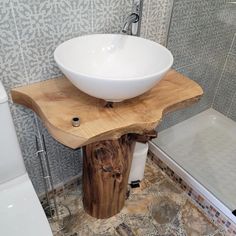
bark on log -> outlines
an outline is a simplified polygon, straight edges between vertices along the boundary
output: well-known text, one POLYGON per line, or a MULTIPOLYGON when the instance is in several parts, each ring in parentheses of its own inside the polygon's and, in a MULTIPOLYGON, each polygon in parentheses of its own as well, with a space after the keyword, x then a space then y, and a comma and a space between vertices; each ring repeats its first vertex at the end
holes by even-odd
POLYGON ((156 130, 142 135, 132 134, 127 134, 116 140, 112 140, 97 142, 88 145, 83 148, 84 153, 83 166, 83 202, 85 211, 92 216, 101 219, 108 218, 120 212, 124 205, 127 192, 128 181, 132 160, 135 143, 137 141, 146 142, 152 138, 156 137, 156 130))
POLYGON ((116 140, 103 141, 90 144, 83 148, 84 152, 83 167, 83 202, 85 211, 92 216, 101 219, 110 217, 120 212, 124 205, 127 190, 128 180, 132 159, 135 141, 131 135, 127 134, 116 140))

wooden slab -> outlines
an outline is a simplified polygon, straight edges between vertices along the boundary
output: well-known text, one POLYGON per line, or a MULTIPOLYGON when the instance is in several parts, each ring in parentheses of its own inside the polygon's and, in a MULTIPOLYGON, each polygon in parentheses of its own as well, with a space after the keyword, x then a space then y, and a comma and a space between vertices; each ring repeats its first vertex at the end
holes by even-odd
POLYGON ((23 105, 33 110, 41 117, 52 136, 57 140, 67 146, 73 148, 77 148, 94 142, 117 139, 123 135, 129 133, 143 134, 153 130, 161 121, 164 114, 171 111, 186 107, 199 100, 203 93, 202 88, 195 82, 171 69, 162 81, 157 84, 153 89, 138 97, 119 103, 115 103, 112 108, 104 107, 105 103, 104 101, 90 96, 82 92, 70 83, 65 77, 61 77, 13 89, 11 92, 13 101, 23 105), (74 116, 80 117, 80 127, 73 127, 71 121, 74 116))

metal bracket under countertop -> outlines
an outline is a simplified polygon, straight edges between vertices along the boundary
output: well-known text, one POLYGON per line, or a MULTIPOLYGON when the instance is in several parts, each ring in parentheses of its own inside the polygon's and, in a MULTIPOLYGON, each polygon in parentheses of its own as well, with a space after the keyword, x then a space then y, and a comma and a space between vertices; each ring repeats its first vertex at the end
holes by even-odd
POLYGON ((59 232, 66 228, 66 227, 70 222, 72 217, 71 216, 71 212, 68 206, 65 205, 57 202, 56 196, 55 189, 53 182, 51 171, 48 158, 46 145, 44 135, 42 135, 41 138, 42 142, 40 146, 39 139, 37 136, 35 136, 37 153, 36 151, 36 154, 39 159, 42 173, 45 192, 46 198, 46 204, 42 206, 48 219, 50 223, 53 223, 53 225, 56 225, 55 229, 51 229, 54 233, 59 232), (64 213, 62 216, 61 213, 67 211, 66 218, 68 220, 64 221, 63 219, 64 213))

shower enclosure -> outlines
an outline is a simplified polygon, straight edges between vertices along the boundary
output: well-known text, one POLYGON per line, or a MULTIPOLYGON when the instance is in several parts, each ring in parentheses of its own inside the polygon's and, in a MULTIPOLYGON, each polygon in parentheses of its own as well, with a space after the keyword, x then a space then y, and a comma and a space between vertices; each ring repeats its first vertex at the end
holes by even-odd
POLYGON ((204 95, 199 103, 187 109, 181 110, 170 115, 166 115, 159 129, 159 136, 151 144, 151 149, 163 161, 182 177, 187 179, 190 185, 200 191, 203 196, 209 199, 214 206, 221 212, 226 215, 231 222, 236 223, 236 110, 236 6, 235 2, 224 0, 202 0, 198 1, 194 0, 174 0, 172 15, 169 32, 167 46, 173 54, 175 59, 174 68, 185 75, 199 83, 202 87, 204 91, 204 95))

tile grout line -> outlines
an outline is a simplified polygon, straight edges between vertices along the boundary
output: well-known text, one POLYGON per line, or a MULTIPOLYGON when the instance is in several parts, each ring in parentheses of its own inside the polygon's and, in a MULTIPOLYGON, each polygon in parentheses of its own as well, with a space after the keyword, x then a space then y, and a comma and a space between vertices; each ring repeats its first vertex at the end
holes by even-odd
POLYGON ((147 5, 147 9, 146 22, 144 22, 146 26, 145 29, 145 33, 144 37, 147 38, 148 24, 149 20, 149 16, 150 4, 151 0, 148 0, 147 5))
POLYGON ((236 53, 230 52, 229 51, 229 55, 231 55, 236 56, 236 53))
POLYGON ((216 95, 219 89, 221 80, 222 80, 224 72, 225 72, 225 70, 228 60, 230 53, 231 49, 232 50, 234 42, 236 35, 236 34, 234 34, 231 45, 228 51, 224 65, 221 73, 220 78, 217 84, 216 90, 215 91, 214 96, 211 107, 213 107, 216 97, 216 95))
MULTIPOLYGON (((27 84, 31 83, 30 82, 30 80, 29 75, 26 69, 26 65, 22 47, 20 38, 19 33, 18 27, 17 26, 15 14, 13 5, 12 0, 10 0, 10 5, 11 9, 14 22, 16 32, 17 36, 17 40, 19 44, 20 48, 20 52, 22 59, 24 68, 25 76, 26 74, 27 84)), ((36 128, 38 135, 41 147, 42 147, 42 141, 39 128, 37 118, 35 112, 34 115, 34 120, 36 123, 36 128)))
POLYGON ((233 105, 233 102, 236 97, 236 90, 234 94, 232 97, 232 99, 230 105, 226 114, 227 117, 229 117, 230 111, 233 105))
POLYGON ((170 17, 169 17, 167 25, 168 25, 167 29, 166 34, 165 46, 168 47, 168 43, 170 31, 171 27, 172 19, 174 11, 174 0, 172 0, 171 6, 170 17))
POLYGON ((197 64, 199 64, 199 62, 194 62, 196 63, 192 63, 187 65, 181 66, 176 68, 175 70, 177 70, 185 68, 196 65, 197 64))
POLYGON ((38 122, 37 117, 38 116, 34 113, 33 112, 34 118, 34 119, 37 131, 37 134, 40 144, 41 149, 43 147, 42 136, 40 135, 42 135, 40 131, 38 122))
MULTIPOLYGON (((227 117, 230 113, 231 107, 232 109, 233 102, 236 96, 236 90, 234 94, 232 97, 232 99, 229 107, 227 113, 226 111, 226 115, 227 117)), ((228 56, 232 55, 236 55, 232 53, 231 52, 236 38, 236 33, 235 33, 233 38, 231 46, 229 52, 228 56)))
POLYGON ((93 34, 94 32, 94 0, 91 0, 91 9, 92 13, 91 20, 91 28, 93 34))
POLYGON ((27 84, 29 84, 29 76, 27 72, 26 67, 25 60, 22 47, 20 38, 19 33, 18 27, 17 26, 15 14, 14 9, 12 2, 12 0, 10 0, 10 5, 13 18, 15 28, 17 37, 17 40, 19 44, 20 48, 20 52, 22 59, 24 67, 24 71, 27 79, 27 84))

